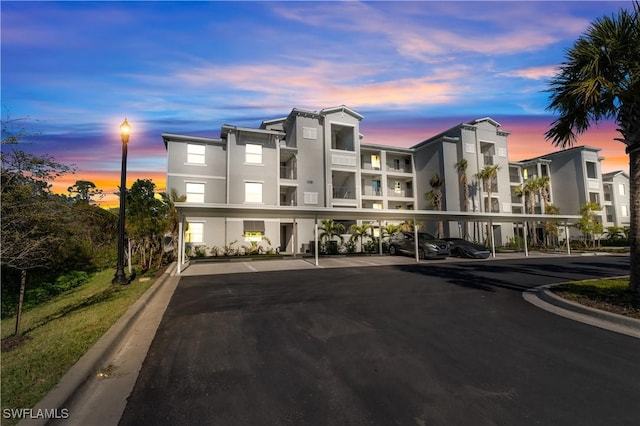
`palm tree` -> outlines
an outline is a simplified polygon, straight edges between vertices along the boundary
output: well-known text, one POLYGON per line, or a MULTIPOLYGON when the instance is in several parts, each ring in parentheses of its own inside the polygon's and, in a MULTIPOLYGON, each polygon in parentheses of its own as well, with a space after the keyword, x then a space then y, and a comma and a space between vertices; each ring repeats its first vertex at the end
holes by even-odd
POLYGON ((476 174, 476 178, 481 179, 483 182, 485 190, 487 194, 487 210, 492 213, 492 183, 493 179, 497 177, 498 170, 500 170, 500 166, 496 164, 497 165, 487 165, 476 174))
POLYGON ((162 199, 165 204, 167 209, 166 223, 167 232, 171 233, 171 239, 174 253, 177 258, 178 250, 178 230, 180 219, 175 203, 186 201, 186 195, 179 195, 175 189, 171 189, 170 194, 165 192, 160 194, 162 199))
POLYGON ((362 253, 362 241, 365 237, 369 236, 369 230, 373 228, 369 223, 364 223, 361 225, 354 224, 350 226, 349 230, 351 234, 351 239, 357 243, 360 242, 360 250, 362 253))
POLYGON ((345 226, 341 223, 335 222, 331 219, 322 219, 321 221, 322 225, 318 228, 319 232, 320 230, 319 237, 320 242, 333 240, 333 237, 338 237, 342 243, 344 237, 341 235, 345 233, 345 226))
MULTIPOLYGON (((468 163, 466 159, 462 158, 457 162, 454 166, 459 175, 459 183, 461 184, 463 191, 463 200, 462 211, 468 211, 469 209, 470 192, 466 170, 467 172, 468 163)), ((463 231, 463 238, 466 239, 468 238, 468 230, 466 222, 463 231)))
MULTIPOLYGON (((522 184, 515 188, 515 194, 524 198, 525 212, 529 214, 534 214, 535 210, 535 202, 534 195, 538 192, 537 179, 528 179, 522 184)), ((532 235, 531 239, 534 246, 538 246, 537 234, 536 234, 534 225, 535 224, 531 223, 528 225, 529 231, 532 235)))
MULTIPOLYGON (((442 209, 442 188, 444 184, 444 181, 437 172, 431 178, 429 183, 432 188, 432 190, 426 193, 425 192, 425 197, 436 210, 441 211, 442 209)), ((444 235, 443 222, 438 220, 438 233, 437 237, 441 239, 444 235)))
POLYGON ((565 54, 565 61, 560 66, 557 73, 550 81, 550 103, 547 109, 560 114, 546 133, 546 138, 556 146, 571 146, 577 141, 577 135, 586 132, 591 125, 605 119, 614 119, 622 138, 615 139, 624 143, 630 159, 630 276, 629 289, 640 293, 640 64, 640 2, 634 0, 633 11, 621 9, 617 14, 596 19, 565 54))
MULTIPOLYGON (((481 179, 483 182, 487 196, 487 210, 492 213, 492 188, 492 180, 497 177, 498 171, 501 167, 497 165, 487 165, 476 174, 476 178, 481 179)), ((490 229, 487 233, 487 237, 490 245, 491 243, 492 233, 490 229)))
POLYGON ((539 194, 541 211, 542 214, 546 214, 546 209, 549 202, 549 187, 550 179, 548 175, 543 176, 535 178, 535 185, 539 194))

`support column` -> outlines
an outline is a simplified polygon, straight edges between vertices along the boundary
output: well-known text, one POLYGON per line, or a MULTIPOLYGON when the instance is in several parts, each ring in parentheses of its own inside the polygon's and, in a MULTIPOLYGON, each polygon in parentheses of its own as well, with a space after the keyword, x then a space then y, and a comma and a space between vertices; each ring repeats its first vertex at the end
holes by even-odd
POLYGON ((491 240, 492 257, 494 258, 496 257, 495 250, 495 237, 494 232, 493 225, 491 220, 489 220, 489 224, 491 240))
POLYGON ((292 239, 292 246, 293 244, 292 250, 293 258, 296 258, 298 247, 297 223, 295 216, 293 219, 292 229, 293 227, 292 234, 293 232, 292 239))
POLYGON ((566 241, 567 249, 567 254, 569 255, 571 254, 570 243, 569 229, 566 220, 564 224, 566 241))
POLYGON ((383 254, 383 250, 382 237, 383 235, 381 221, 379 218, 378 222, 379 232, 379 254, 381 255, 383 254))
POLYGON ((314 248, 315 262, 315 266, 319 266, 319 254, 318 233, 318 228, 317 217, 314 224, 314 248))
POLYGON ((419 238, 418 231, 417 220, 414 220, 413 225, 414 223, 414 236, 415 252, 415 256, 416 262, 420 262, 419 255, 419 245, 418 236, 419 238))
POLYGON ((527 233, 527 223, 525 220, 523 223, 523 233, 524 245, 524 249, 525 257, 528 257, 528 252, 527 233))
POLYGON ((181 274, 183 259, 183 254, 184 250, 183 245, 184 238, 183 233, 183 221, 181 217, 178 223, 178 233, 177 256, 177 266, 176 271, 177 275, 181 274))

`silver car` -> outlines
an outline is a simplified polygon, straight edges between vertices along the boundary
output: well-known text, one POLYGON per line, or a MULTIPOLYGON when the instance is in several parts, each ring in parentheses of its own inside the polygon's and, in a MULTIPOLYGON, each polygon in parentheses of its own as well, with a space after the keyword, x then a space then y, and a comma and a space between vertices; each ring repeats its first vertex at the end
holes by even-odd
MULTIPOLYGON (((428 258, 432 259, 437 258, 444 258, 450 255, 450 250, 447 242, 436 238, 430 234, 423 232, 418 232, 418 258, 423 259, 428 258)), ((389 254, 394 255, 402 253, 405 254, 415 255, 415 243, 414 234, 410 232, 399 232, 392 235, 389 242, 389 254)))

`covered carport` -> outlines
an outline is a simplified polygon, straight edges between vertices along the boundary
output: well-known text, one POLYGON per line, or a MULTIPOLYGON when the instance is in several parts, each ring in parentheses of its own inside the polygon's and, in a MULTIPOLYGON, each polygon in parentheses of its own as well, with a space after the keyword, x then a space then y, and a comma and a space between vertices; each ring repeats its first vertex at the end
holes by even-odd
MULTIPOLYGON (((410 221, 414 223, 421 221, 436 221, 487 222, 490 234, 492 256, 495 257, 495 237, 493 227, 493 223, 503 223, 522 224, 524 240, 524 255, 528 256, 527 239, 527 232, 528 222, 555 222, 564 227, 567 238, 569 234, 568 227, 580 219, 579 215, 556 215, 534 214, 459 212, 424 210, 416 210, 378 209, 364 210, 349 208, 294 206, 270 206, 236 205, 205 203, 190 203, 182 202, 175 205, 180 217, 178 235, 178 258, 177 273, 179 274, 185 265, 185 218, 189 216, 198 216, 228 218, 250 218, 293 219, 294 244, 297 248, 298 242, 296 221, 300 219, 314 219, 315 264, 318 265, 318 221, 322 219, 353 220, 375 221, 382 228, 382 221, 410 221)), ((418 242, 418 227, 414 226, 416 246, 418 242)), ((379 250, 382 255, 382 238, 380 238, 379 250)), ((570 245, 567 240, 567 254, 570 254, 570 245)), ((419 261, 417 246, 416 248, 416 262, 419 261)))

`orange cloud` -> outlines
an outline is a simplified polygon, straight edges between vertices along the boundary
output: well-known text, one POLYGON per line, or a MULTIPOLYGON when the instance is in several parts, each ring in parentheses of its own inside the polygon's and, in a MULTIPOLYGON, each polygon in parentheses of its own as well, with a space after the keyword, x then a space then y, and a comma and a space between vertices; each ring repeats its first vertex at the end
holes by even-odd
MULTIPOLYGON (((104 195, 103 199, 95 200, 96 204, 104 208, 117 207, 119 204, 119 197, 116 195, 119 190, 120 180, 120 171, 93 171, 58 177, 52 184, 53 193, 69 195, 67 189, 79 180, 84 180, 93 182, 97 188, 103 191, 104 195)), ((154 171, 127 171, 127 188, 130 188, 133 183, 139 179, 151 179, 156 186, 156 193, 158 193, 166 191, 166 173, 154 171)))

